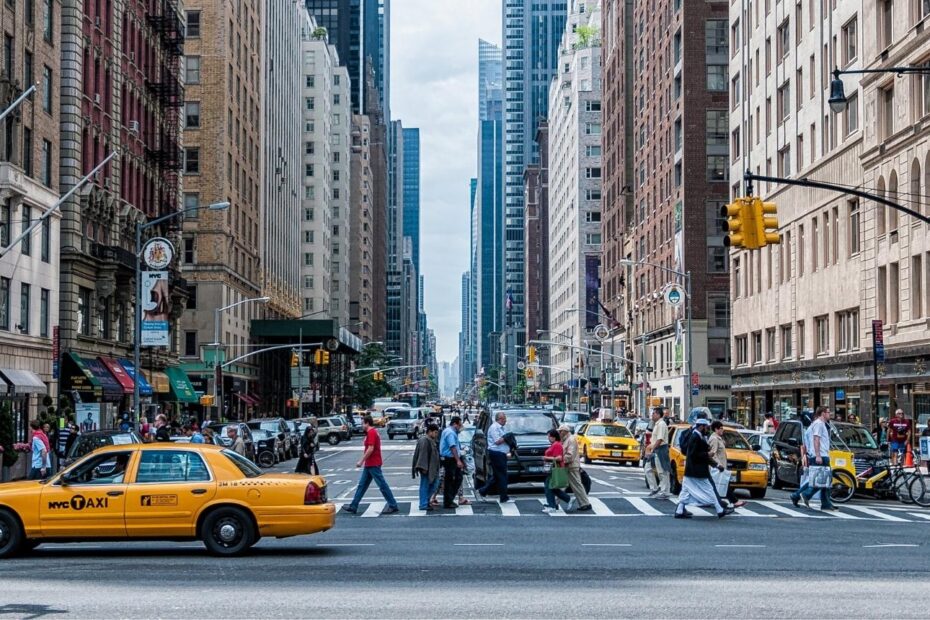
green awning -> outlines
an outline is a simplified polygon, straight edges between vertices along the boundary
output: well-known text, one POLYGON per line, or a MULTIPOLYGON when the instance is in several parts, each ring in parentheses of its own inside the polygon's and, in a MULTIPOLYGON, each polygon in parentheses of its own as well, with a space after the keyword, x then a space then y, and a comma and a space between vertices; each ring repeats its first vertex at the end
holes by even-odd
POLYGON ((166 367, 165 372, 169 379, 172 394, 175 401, 183 403, 198 403, 199 399, 189 379, 183 370, 177 367, 166 367))

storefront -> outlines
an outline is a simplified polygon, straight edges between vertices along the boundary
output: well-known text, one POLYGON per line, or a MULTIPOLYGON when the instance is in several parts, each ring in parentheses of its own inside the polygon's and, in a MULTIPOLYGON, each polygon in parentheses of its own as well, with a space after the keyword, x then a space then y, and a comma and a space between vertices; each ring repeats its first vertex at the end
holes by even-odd
POLYGON ((74 406, 75 420, 81 429, 88 430, 106 429, 115 427, 119 411, 119 406, 125 395, 124 389, 103 363, 97 359, 84 358, 73 352, 64 354, 61 375, 62 394, 70 397, 74 406))
POLYGON ((13 417, 16 440, 24 443, 28 437, 28 422, 38 409, 38 400, 49 392, 46 385, 33 371, 16 369, 0 368, 0 406, 9 406, 13 417))
POLYGON ((197 412, 191 406, 199 404, 199 395, 194 389, 188 377, 183 370, 177 367, 166 367, 165 371, 169 384, 171 401, 177 404, 178 413, 183 421, 196 416, 197 412))

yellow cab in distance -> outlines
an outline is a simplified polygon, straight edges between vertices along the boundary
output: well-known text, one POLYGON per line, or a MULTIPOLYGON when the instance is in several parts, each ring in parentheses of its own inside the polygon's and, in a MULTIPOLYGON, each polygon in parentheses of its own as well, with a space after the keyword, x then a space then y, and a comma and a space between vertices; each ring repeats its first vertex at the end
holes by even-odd
POLYGON ((579 450, 585 463, 590 463, 594 460, 599 460, 620 463, 629 463, 637 467, 640 462, 640 447, 638 442, 626 427, 620 424, 603 422, 591 422, 579 425, 576 435, 579 450))
MULTIPOLYGON (((755 452, 743 436, 732 427, 724 427, 723 437, 726 447, 728 467, 731 473, 730 488, 747 490, 753 499, 765 498, 768 484, 768 466, 764 457, 755 452)), ((673 491, 676 493, 680 492, 680 480, 684 473, 686 458, 679 448, 681 432, 691 427, 685 423, 677 423, 669 426, 669 453, 672 469, 671 475, 673 491)))
POLYGON ((0 485, 0 557, 6 557, 51 541, 202 540, 208 551, 216 555, 229 556, 243 553, 262 537, 289 537, 331 530, 335 521, 335 506, 327 500, 326 483, 322 477, 303 474, 265 473, 249 460, 217 445, 157 443, 107 446, 96 450, 46 481, 21 481, 0 485))

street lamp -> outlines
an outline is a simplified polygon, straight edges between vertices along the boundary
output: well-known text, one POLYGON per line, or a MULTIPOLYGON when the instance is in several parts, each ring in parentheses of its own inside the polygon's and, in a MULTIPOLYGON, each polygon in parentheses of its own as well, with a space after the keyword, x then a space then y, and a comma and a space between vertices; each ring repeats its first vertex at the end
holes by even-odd
POLYGON ((220 339, 220 314, 224 311, 242 305, 250 303, 267 303, 271 298, 267 296, 246 299, 221 307, 215 309, 214 326, 214 341, 210 344, 214 349, 214 388, 213 392, 214 400, 214 407, 219 418, 223 418, 223 412, 219 407, 222 397, 222 368, 219 362, 219 351, 221 346, 220 339))
MULTIPOLYGON (((674 275, 683 279, 685 283, 687 334, 687 352, 686 361, 687 367, 683 383, 688 415, 692 407, 692 387, 690 383, 690 377, 693 369, 692 356, 692 310, 691 277, 690 271, 681 272, 658 264, 645 261, 635 261, 628 259, 619 259, 618 264, 625 266, 650 266, 674 275)), ((646 368, 644 363, 643 370, 645 376, 646 368)), ((646 382, 644 377, 644 390, 646 382)), ((644 410, 646 403, 644 401, 644 410)))
MULTIPOLYGON (((570 340, 569 367, 569 392, 568 405, 570 406, 573 396, 573 389, 572 384, 575 380, 574 365, 574 353, 575 349, 574 342, 574 332, 570 333, 553 330, 540 330, 536 330, 538 336, 544 333, 554 334, 570 340)), ((579 401, 578 406, 580 410, 580 394, 581 388, 579 377, 578 396, 579 401)))
POLYGON ((930 66, 904 66, 902 67, 893 67, 874 69, 854 69, 840 70, 836 67, 833 72, 833 79, 831 83, 830 95, 828 102, 832 111, 838 113, 845 111, 848 103, 844 90, 844 85, 840 76, 844 74, 852 74, 893 73, 899 76, 909 74, 930 75, 930 66))
POLYGON ((142 244, 142 231, 169 220, 181 217, 187 213, 202 210, 220 211, 230 208, 230 202, 224 201, 202 206, 192 207, 173 212, 145 223, 137 222, 135 233, 135 279, 136 295, 134 315, 134 354, 133 359, 135 372, 133 398, 134 415, 138 418, 141 414, 140 398, 141 356, 142 290, 142 268, 141 264, 142 244))

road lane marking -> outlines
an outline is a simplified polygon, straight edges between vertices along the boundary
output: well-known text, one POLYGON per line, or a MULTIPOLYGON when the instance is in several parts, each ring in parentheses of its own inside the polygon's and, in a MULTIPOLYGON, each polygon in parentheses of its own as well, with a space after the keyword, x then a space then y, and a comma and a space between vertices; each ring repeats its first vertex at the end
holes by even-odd
POLYGON ((905 547, 907 548, 918 547, 921 545, 915 544, 893 543, 878 543, 880 544, 868 545, 863 545, 863 548, 890 548, 905 547))
POLYGON ((911 512, 907 513, 912 516, 927 520, 930 520, 930 514, 911 512))
POLYGON ((455 510, 455 516, 471 516, 474 514, 472 506, 473 505, 467 504, 465 505, 458 505, 455 510))
POLYGON ((614 516, 614 512, 601 500, 593 497, 589 497, 589 501, 592 507, 593 513, 597 516, 614 516))
POLYGON ((848 505, 843 507, 864 513, 884 520, 896 522, 910 522, 910 520, 886 514, 870 508, 865 507, 848 505))
POLYGON ((504 546, 504 543, 454 543, 454 546, 504 546))
POLYGON ((408 516, 415 517, 426 516, 426 511, 419 509, 417 503, 411 502, 408 516))
POLYGON ((515 502, 513 500, 509 503, 503 503, 497 502, 503 516, 507 517, 522 516, 515 502))
POLYGON ((622 499, 625 499, 635 508, 643 514, 649 516, 663 516, 664 513, 655 508, 644 499, 636 497, 627 497, 622 499))
POLYGON ((364 547, 375 546, 375 543, 322 543, 315 546, 318 547, 364 547))
POLYGON ((773 518, 775 518, 775 515, 764 515, 743 507, 735 508, 736 515, 737 514, 748 517, 773 518))
POLYGON ((376 501, 371 503, 365 513, 360 516, 370 518, 380 516, 380 514, 387 504, 383 501, 376 501))
POLYGON ((820 519, 824 519, 829 518, 824 516, 810 514, 788 508, 771 501, 764 501, 756 500, 755 503, 766 507, 777 512, 794 517, 820 519))
POLYGON ((632 547, 632 544, 624 543, 582 543, 582 546, 591 547, 632 547))
POLYGON ((713 546, 720 548, 766 548, 766 545, 758 544, 716 544, 713 546))

